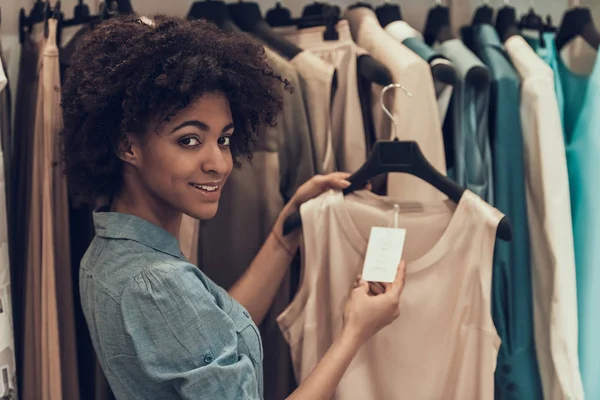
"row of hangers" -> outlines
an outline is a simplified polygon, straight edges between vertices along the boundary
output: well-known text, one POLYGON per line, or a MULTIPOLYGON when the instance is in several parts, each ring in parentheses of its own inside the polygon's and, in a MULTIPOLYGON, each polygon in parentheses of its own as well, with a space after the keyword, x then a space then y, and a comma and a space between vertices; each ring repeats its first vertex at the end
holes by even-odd
MULTIPOLYGON (((555 44, 559 51, 574 38, 581 37, 591 46, 596 49, 600 46, 600 33, 596 28, 589 8, 576 6, 566 11, 558 28, 553 26, 551 17, 547 16, 545 20, 540 14, 536 13, 534 0, 531 0, 530 10, 518 20, 516 9, 510 4, 510 0, 505 0, 504 5, 497 12, 495 24, 493 22, 494 10, 489 4, 489 0, 485 0, 481 6, 476 9, 472 21, 472 25, 483 24, 494 24, 502 42, 526 30, 538 31, 543 44, 543 32, 556 32, 555 44)), ((429 11, 424 30, 424 37, 426 42, 431 45, 435 42, 442 42, 453 38, 451 29, 449 7, 441 5, 441 0, 436 0, 436 6, 429 11)))
POLYGON ((24 43, 26 36, 31 33, 35 24, 44 23, 44 30, 46 38, 48 34, 47 26, 49 18, 53 18, 58 21, 57 34, 57 42, 60 43, 60 37, 62 28, 81 25, 92 25, 117 14, 130 14, 134 13, 130 0, 107 0, 101 4, 101 13, 98 15, 92 15, 88 6, 83 0, 78 0, 78 4, 74 8, 72 19, 65 19, 61 9, 61 1, 59 0, 52 6, 49 1, 36 0, 27 16, 25 9, 21 8, 19 14, 19 39, 21 44, 24 43))

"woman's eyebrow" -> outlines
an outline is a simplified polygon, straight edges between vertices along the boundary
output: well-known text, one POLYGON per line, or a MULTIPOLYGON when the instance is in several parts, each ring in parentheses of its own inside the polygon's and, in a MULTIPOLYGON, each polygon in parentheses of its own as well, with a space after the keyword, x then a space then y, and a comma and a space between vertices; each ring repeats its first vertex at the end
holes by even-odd
MULTIPOLYGON (((198 120, 188 120, 178 125, 174 128, 172 129, 171 133, 188 126, 192 126, 197 128, 203 131, 208 132, 210 131, 210 127, 206 124, 198 120)), ((230 123, 224 127, 222 131, 223 133, 229 130, 234 128, 234 123, 232 122, 230 123)))
POLYGON ((184 122, 172 129, 171 133, 188 126, 192 126, 206 132, 210 131, 210 129, 208 125, 198 120, 189 120, 184 122))

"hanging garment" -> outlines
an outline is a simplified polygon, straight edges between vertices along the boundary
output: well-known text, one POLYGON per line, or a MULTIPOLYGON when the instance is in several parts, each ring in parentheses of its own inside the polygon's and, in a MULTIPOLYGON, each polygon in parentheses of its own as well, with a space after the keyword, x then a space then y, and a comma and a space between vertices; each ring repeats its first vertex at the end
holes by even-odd
MULTIPOLYGON (((383 112, 380 105, 381 86, 374 85, 373 102, 373 111, 378 138, 385 139, 416 140, 428 161, 442 174, 446 175, 446 166, 441 126, 430 67, 427 63, 414 53, 391 37, 381 27, 374 12, 364 7, 346 10, 344 17, 348 20, 352 35, 356 43, 387 67, 392 75, 394 83, 402 84, 413 96, 410 97, 400 89, 388 92, 388 107, 398 121, 397 128, 392 135, 392 122, 383 112)), ((388 177, 387 195, 399 200, 430 202, 445 198, 445 196, 425 182, 409 174, 390 173, 388 177)))
MULTIPOLYGON (((550 66, 554 72, 556 96, 563 124, 569 182, 575 256, 577 290, 579 358, 584 391, 586 399, 600 398, 600 366, 597 361, 600 354, 600 343, 597 336, 600 331, 600 317, 597 311, 597 306, 600 302, 600 293, 597 289, 600 284, 600 250, 596 244, 600 241, 600 211, 598 207, 600 194, 595 183, 598 157, 600 150, 597 138, 597 128, 600 124, 599 115, 597 111, 600 106, 600 59, 597 55, 593 62, 584 53, 579 57, 572 47, 577 47, 581 44, 578 38, 564 49, 572 68, 578 68, 577 74, 568 67, 556 49, 553 36, 545 34, 546 47, 541 47, 539 43, 535 46, 538 53, 550 66), (587 73, 582 72, 587 63, 587 73)), ((586 52, 593 52, 588 48, 586 52)))
POLYGON ((39 68, 39 78, 34 137, 31 149, 33 153, 32 186, 26 262, 25 336, 23 390, 23 398, 49 399, 79 398, 76 359, 69 240, 68 203, 65 178, 62 173, 58 135, 62 125, 60 105, 60 79, 58 53, 56 42, 56 19, 49 19, 49 36, 43 47, 43 54, 39 68))
POLYGON ((299 84, 301 90, 308 119, 313 151, 314 167, 315 172, 319 174, 327 174, 336 170, 332 141, 332 120, 330 110, 332 102, 332 87, 336 81, 335 67, 308 51, 303 51, 294 57, 290 62, 296 68, 299 84))
POLYGON ((494 205, 509 217, 513 228, 512 242, 498 242, 495 249, 493 275, 493 310, 494 322, 503 343, 500 349, 496 374, 496 396, 531 400, 542 399, 542 392, 536 355, 533 323, 532 286, 528 220, 525 187, 525 169, 523 161, 523 141, 520 119, 520 80, 506 54, 494 27, 485 23, 474 27, 474 38, 476 53, 490 70, 492 77, 490 104, 490 121, 494 170, 494 205))
MULTIPOLYGON (((17 399, 17 376, 16 372, 12 306, 11 289, 11 277, 9 255, 6 196, 8 186, 5 182, 9 182, 4 170, 5 164, 3 149, 10 149, 8 142, 3 140, 0 147, 0 380, 0 398, 17 399)), ((0 102, 0 137, 5 138, 10 132, 5 131, 6 123, 5 119, 10 119, 10 111, 6 102, 0 102)), ((7 89, 7 79, 2 65, 0 63, 0 98, 7 89)))
POLYGON ((489 203, 493 205, 493 192, 492 159, 490 146, 488 113, 489 105, 489 69, 458 39, 452 39, 438 45, 438 50, 454 63, 457 74, 457 79, 451 104, 452 122, 444 131, 444 135, 451 141, 451 145, 445 149, 452 148, 452 155, 446 158, 453 161, 448 170, 448 175, 459 184, 469 189, 489 203), (470 78, 473 73, 488 76, 488 83, 483 86, 475 85, 470 78))
MULTIPOLYGON (((26 310, 25 303, 26 277, 25 266, 27 250, 27 229, 23 229, 29 226, 29 211, 31 200, 32 174, 33 138, 38 90, 37 68, 42 42, 35 42, 27 35, 21 49, 16 97, 14 135, 14 153, 9 161, 12 165, 11 190, 14 201, 10 202, 12 209, 8 214, 9 232, 9 250, 11 274, 11 283, 16 355, 17 376, 24 377, 25 337, 25 318, 26 310)), ((18 379, 18 393, 23 393, 23 379, 18 379)))
POLYGON ((367 154, 365 134, 358 89, 357 74, 357 57, 365 52, 361 49, 358 49, 351 37, 347 21, 341 20, 335 27, 340 39, 333 41, 324 40, 323 36, 326 28, 321 26, 297 30, 288 28, 277 30, 286 38, 299 47, 316 55, 326 62, 335 67, 337 78, 337 85, 331 106, 332 142, 337 170, 353 173, 366 161, 367 154))
POLYGON ((423 35, 419 31, 415 29, 406 22, 402 20, 399 21, 394 21, 385 26, 384 30, 394 38, 400 43, 409 38, 415 38, 424 41, 423 35))
MULTIPOLYGON (((381 400, 414 399, 492 399, 497 351, 500 344, 491 316, 490 294, 492 259, 496 230, 502 215, 471 192, 465 191, 458 205, 442 202, 432 206, 419 203, 400 203, 399 227, 408 229, 402 255, 407 262, 406 282, 400 301, 400 317, 375 335, 360 348, 336 389, 334 400, 374 399, 381 400)), ((338 191, 330 191, 302 205, 304 278, 296 298, 277 320, 291 347, 296 376, 300 382, 305 379, 341 333, 344 304, 362 268, 371 226, 389 226, 395 201, 364 190, 345 196, 338 191)))
POLYGON ((530 229, 533 278, 535 343, 545 399, 584 399, 584 394, 579 367, 576 275, 566 154, 560 114, 554 87, 554 75, 551 68, 541 59, 521 36, 513 36, 504 43, 507 52, 522 80, 521 93, 521 119, 524 141, 527 205, 530 229))
MULTIPOLYGON (((452 65, 446 57, 436 51, 426 44, 420 35, 410 35, 410 27, 404 28, 407 23, 401 24, 404 21, 395 21, 384 28, 389 35, 397 41, 410 49, 428 63, 433 70, 437 65, 442 64, 452 65)), ((439 115, 441 121, 445 120, 450 101, 453 91, 453 86, 434 78, 434 86, 438 105, 439 115)))
MULTIPOLYGON (((289 80, 295 88, 293 93, 283 93, 284 105, 277 127, 261 128, 258 145, 251 163, 244 162, 241 168, 233 170, 224 187, 216 217, 200 223, 200 247, 199 256, 201 269, 220 286, 229 289, 248 268, 270 233, 273 225, 284 205, 292 196, 298 187, 315 174, 310 139, 310 130, 298 75, 293 65, 266 47, 269 61, 275 72, 289 80)), ((276 318, 288 305, 292 296, 291 289, 291 269, 284 278, 275 299, 260 328, 264 345, 265 400, 279 400, 287 397, 295 387, 289 348, 277 325, 276 318)))

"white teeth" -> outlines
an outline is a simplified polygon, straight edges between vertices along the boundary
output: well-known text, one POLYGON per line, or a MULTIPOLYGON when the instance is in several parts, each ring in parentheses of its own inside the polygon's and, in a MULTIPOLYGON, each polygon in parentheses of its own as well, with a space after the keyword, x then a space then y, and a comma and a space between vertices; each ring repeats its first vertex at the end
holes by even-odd
POLYGON ((218 186, 202 185, 192 184, 193 186, 202 190, 204 190, 210 192, 214 191, 218 189, 218 186))

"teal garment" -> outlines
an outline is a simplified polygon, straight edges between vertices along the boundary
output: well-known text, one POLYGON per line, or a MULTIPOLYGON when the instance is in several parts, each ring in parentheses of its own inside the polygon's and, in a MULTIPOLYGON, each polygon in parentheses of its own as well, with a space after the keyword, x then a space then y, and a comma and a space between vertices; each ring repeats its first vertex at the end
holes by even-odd
POLYGON ((495 206, 509 218, 512 224, 513 237, 511 242, 497 241, 494 253, 492 288, 492 313, 497 331, 502 340, 495 375, 496 398, 524 400, 537 400, 543 397, 534 340, 531 269, 528 219, 525 188, 525 175, 523 155, 523 142, 520 115, 520 80, 505 51, 494 28, 486 23, 473 27, 473 43, 477 55, 489 67, 492 77, 490 100, 490 130, 494 171, 494 194, 495 206))
POLYGON ((439 45, 438 50, 454 64, 457 73, 457 77, 451 102, 451 123, 443 126, 445 141, 451 140, 450 146, 452 153, 446 160, 452 160, 452 165, 448 165, 448 176, 462 186, 467 188, 491 204, 493 204, 493 192, 492 159, 489 138, 488 116, 490 87, 489 82, 489 70, 459 39, 451 39, 439 45), (487 84, 479 86, 474 84, 469 78, 472 73, 484 74, 488 76, 487 84))
POLYGON ((154 224, 129 214, 102 211, 94 213, 96 235, 82 260, 79 279, 82 306, 95 351, 113 392, 118 399, 200 399, 213 400, 262 399, 263 393, 262 345, 259 333, 248 312, 224 290, 207 278, 200 270, 185 259, 174 236, 154 224))
POLYGON ((422 40, 418 38, 406 38, 402 43, 404 45, 421 57, 421 58, 429 63, 436 58, 445 58, 443 55, 433 49, 422 40))
POLYGON ((586 399, 600 399, 600 309, 600 229, 600 185, 598 185, 600 152, 600 57, 597 57, 592 72, 588 75, 578 75, 569 70, 561 58, 556 48, 553 35, 547 33, 544 37, 546 44, 543 48, 535 41, 530 41, 538 53, 553 69, 555 76, 555 88, 564 129, 572 215, 576 265, 578 312, 578 333, 580 367, 586 399))

